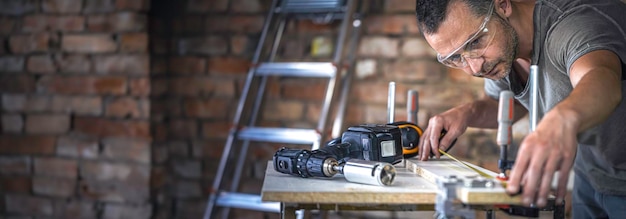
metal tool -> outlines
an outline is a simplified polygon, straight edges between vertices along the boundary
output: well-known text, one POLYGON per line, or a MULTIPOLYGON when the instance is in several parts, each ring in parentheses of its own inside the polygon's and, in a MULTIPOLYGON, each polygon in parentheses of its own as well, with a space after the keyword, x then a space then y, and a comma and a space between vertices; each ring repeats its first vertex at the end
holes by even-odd
POLYGON ((506 171, 511 169, 515 161, 508 160, 508 147, 512 142, 512 126, 514 114, 514 105, 513 92, 507 90, 500 93, 498 115, 498 120, 497 143, 500 147, 500 156, 498 161, 498 165, 500 172, 498 178, 503 180, 507 180, 508 178, 506 174, 506 171))
POLYGON ((417 91, 415 90, 408 90, 407 95, 407 120, 409 123, 418 124, 418 116, 419 96, 417 91))
POLYGON ((372 161, 357 159, 349 159, 343 162, 341 156, 346 156, 341 147, 347 148, 347 145, 341 146, 327 150, 322 149, 311 151, 307 150, 291 149, 283 148, 276 152, 273 159, 274 169, 279 172, 305 178, 314 177, 332 177, 338 173, 343 174, 346 180, 350 182, 373 185, 386 186, 393 184, 396 174, 395 166, 385 162, 372 161), (340 154, 338 158, 337 154, 340 154))
POLYGON ((391 81, 393 82, 389 82, 388 92, 388 96, 387 111, 388 112, 387 121, 388 123, 392 123, 395 122, 395 82, 391 81))

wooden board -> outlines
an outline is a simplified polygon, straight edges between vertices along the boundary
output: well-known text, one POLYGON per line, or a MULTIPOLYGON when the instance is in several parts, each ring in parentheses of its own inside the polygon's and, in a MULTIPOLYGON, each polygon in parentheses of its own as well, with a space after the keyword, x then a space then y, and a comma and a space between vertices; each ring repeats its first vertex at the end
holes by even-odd
POLYGON ((321 204, 325 203, 336 204, 434 204, 437 190, 436 185, 401 166, 396 165, 397 174, 392 186, 380 186, 359 184, 346 181, 342 175, 338 174, 331 178, 302 178, 277 172, 273 168, 271 160, 267 167, 261 197, 263 201, 274 201, 288 203, 317 203, 321 204))
MULTIPOLYGON (((436 179, 448 176, 455 175, 459 178, 472 177, 477 177, 480 175, 466 166, 444 156, 440 159, 432 159, 428 161, 420 161, 416 159, 407 159, 407 169, 417 174, 433 184, 436 184, 436 179)), ((466 204, 521 204, 521 196, 508 196, 501 184, 496 184, 496 186, 492 188, 472 188, 462 187, 457 192, 460 201, 466 204)), ((474 167, 492 176, 496 176, 496 173, 474 165, 470 164, 474 167)))

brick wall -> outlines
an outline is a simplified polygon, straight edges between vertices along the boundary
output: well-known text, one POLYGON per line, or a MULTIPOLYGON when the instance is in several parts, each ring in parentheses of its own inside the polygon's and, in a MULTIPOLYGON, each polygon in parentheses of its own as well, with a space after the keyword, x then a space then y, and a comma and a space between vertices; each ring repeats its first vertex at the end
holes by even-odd
POLYGON ((34 218, 149 218, 152 211, 149 192, 151 141, 149 126, 150 111, 149 60, 147 45, 147 1, 105 0, 6 0, 0 2, 0 85, 1 101, 0 170, 0 214, 7 217, 34 218))
MULTIPOLYGON (((0 122, 0 215, 54 218, 201 218, 241 91, 271 1, 264 0, 0 0, 0 122)), ((428 118, 451 107, 483 96, 482 81, 448 69, 437 63, 433 52, 417 31, 413 14, 414 2, 403 0, 367 1, 362 37, 357 50, 355 77, 346 116, 346 126, 367 123, 385 123, 388 81, 397 82, 396 119, 405 120, 406 91, 413 88, 420 92, 419 126, 425 127, 428 118)), ((259 114, 259 125, 315 128, 325 87, 325 80, 282 79, 269 79, 264 105, 259 114)), ((302 21, 289 24, 277 59, 282 60, 328 60, 331 55, 311 56, 311 44, 316 38, 332 39, 338 26, 316 24, 302 21)), ((452 152, 466 159, 495 170, 498 151, 492 131, 473 129, 461 137, 452 152)), ((266 163, 281 144, 253 143, 248 154, 240 191, 259 193, 266 163)), ((230 213, 235 218, 274 218, 278 215, 239 210, 230 213)))

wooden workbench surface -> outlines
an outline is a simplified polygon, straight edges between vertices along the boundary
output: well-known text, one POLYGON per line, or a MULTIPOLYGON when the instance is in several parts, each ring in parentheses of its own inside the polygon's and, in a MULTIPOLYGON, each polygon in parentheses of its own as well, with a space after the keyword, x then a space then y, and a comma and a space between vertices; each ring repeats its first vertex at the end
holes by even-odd
POLYGON ((436 193, 436 185, 432 183, 401 166, 396 166, 397 174, 392 186, 380 186, 359 184, 346 181, 342 175, 338 174, 331 178, 302 178, 277 172, 274 169, 270 161, 266 170, 265 178, 262 190, 262 201, 275 201, 289 203, 306 203, 359 204, 434 204, 436 193))
MULTIPOLYGON (((406 160, 406 165, 396 165, 397 174, 395 180, 391 186, 380 186, 359 184, 346 181, 340 173, 331 178, 303 178, 276 172, 273 167, 271 162, 268 163, 262 193, 262 201, 276 201, 286 203, 305 203, 360 204, 434 204, 437 191, 437 187, 435 183, 436 178, 454 174, 460 177, 469 177, 479 175, 468 168, 445 157, 439 160, 432 160, 424 162, 413 159, 406 160)), ((465 188, 458 190, 457 194, 462 202, 468 204, 521 204, 520 196, 511 197, 505 193, 503 188, 499 185, 494 188, 465 188)), ((496 174, 488 170, 483 169, 486 173, 496 174)))

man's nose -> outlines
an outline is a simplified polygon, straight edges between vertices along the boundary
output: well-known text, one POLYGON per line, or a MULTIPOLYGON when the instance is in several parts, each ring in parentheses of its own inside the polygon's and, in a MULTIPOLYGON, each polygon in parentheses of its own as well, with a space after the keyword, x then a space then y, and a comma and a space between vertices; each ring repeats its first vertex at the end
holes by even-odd
POLYGON ((485 59, 481 57, 475 58, 471 58, 465 57, 467 63, 473 76, 480 75, 484 74, 482 67, 484 63, 485 59))

